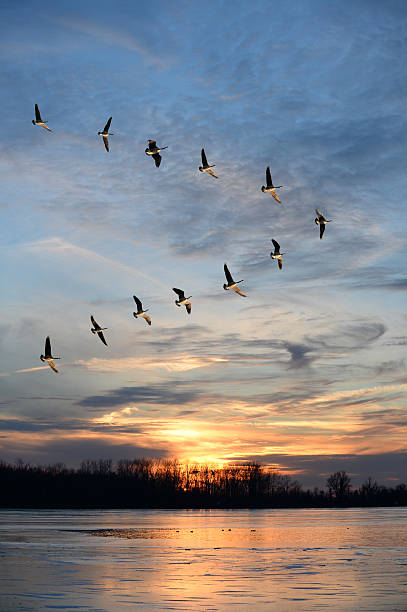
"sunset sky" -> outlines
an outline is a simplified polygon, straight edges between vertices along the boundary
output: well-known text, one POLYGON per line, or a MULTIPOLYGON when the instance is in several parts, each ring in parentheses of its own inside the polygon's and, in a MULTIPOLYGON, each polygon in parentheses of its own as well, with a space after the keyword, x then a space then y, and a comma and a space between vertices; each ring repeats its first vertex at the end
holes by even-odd
POLYGON ((327 474, 345 468, 357 485, 370 475, 387 486, 406 479, 407 452, 406 299, 406 206, 407 82, 405 73, 407 10, 406 2, 364 0, 288 2, 138 2, 34 1, 1 3, 0 80, 2 94, 0 268, 1 286, 0 459, 46 464, 61 461, 72 467, 89 458, 177 457, 181 460, 217 463, 256 460, 292 474, 307 486, 324 484, 327 474), (159 169, 144 153, 149 138, 168 146, 159 169), (49 334, 60 374, 38 360, 49 334), (246 297, 222 290, 225 261, 246 297), (267 164, 284 204, 261 192, 267 164), (133 317, 135 293, 149 309, 153 326, 133 317), (175 305, 174 286, 192 296, 192 315, 175 305), (198 172, 202 146, 220 179, 198 172), (316 206, 330 220, 322 242, 314 222, 316 206), (274 237, 285 253, 283 270, 269 257, 274 237), (90 332, 90 314, 104 328, 108 347, 90 332), (53 133, 31 124, 36 102, 53 133), (112 115, 109 154, 98 133, 112 115))

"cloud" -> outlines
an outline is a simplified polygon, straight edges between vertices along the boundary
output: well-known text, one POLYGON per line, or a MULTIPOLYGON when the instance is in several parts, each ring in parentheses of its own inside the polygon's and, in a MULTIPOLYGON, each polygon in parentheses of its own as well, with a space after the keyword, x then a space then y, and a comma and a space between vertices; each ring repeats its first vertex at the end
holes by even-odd
POLYGON ((154 385, 146 386, 123 387, 109 391, 105 395, 85 397, 77 404, 83 407, 101 408, 119 406, 138 403, 148 405, 183 405, 195 400, 202 394, 198 391, 193 391, 186 389, 175 390, 175 384, 168 384, 163 383, 154 385))
POLYGON ((167 289, 167 284, 142 272, 138 269, 127 265, 104 256, 87 248, 84 248, 73 244, 59 237, 53 237, 22 245, 22 248, 30 253, 37 253, 44 257, 53 257, 70 258, 74 257, 100 265, 102 267, 107 267, 124 272, 132 278, 142 277, 151 282, 167 289))
POLYGON ((152 51, 151 44, 149 48, 138 40, 134 33, 128 34, 122 28, 121 30, 95 23, 90 22, 83 19, 77 19, 65 16, 54 20, 57 23, 71 29, 98 39, 103 46, 108 45, 119 46, 126 50, 135 52, 143 57, 149 63, 160 69, 167 68, 168 62, 161 57, 163 56, 155 55, 152 51))
POLYGON ((170 372, 177 372, 212 366, 227 361, 226 358, 221 357, 182 355, 174 355, 167 358, 153 357, 155 358, 144 358, 146 357, 134 358, 130 357, 109 359, 93 358, 87 361, 83 360, 78 360, 75 364, 86 368, 93 371, 108 372, 121 372, 133 370, 154 370, 162 368, 170 372))

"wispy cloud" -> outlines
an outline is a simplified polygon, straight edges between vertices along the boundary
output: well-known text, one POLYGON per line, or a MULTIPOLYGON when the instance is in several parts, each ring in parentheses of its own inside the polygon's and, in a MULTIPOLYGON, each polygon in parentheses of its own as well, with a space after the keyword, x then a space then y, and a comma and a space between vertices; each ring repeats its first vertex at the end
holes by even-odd
POLYGON ((191 370, 215 365, 227 361, 227 359, 220 357, 208 356, 174 355, 168 358, 162 358, 158 357, 152 358, 133 358, 129 357, 125 358, 108 359, 94 358, 87 361, 83 360, 79 360, 75 363, 92 371, 111 372, 121 372, 135 370, 154 370, 162 368, 170 372, 178 372, 191 370))

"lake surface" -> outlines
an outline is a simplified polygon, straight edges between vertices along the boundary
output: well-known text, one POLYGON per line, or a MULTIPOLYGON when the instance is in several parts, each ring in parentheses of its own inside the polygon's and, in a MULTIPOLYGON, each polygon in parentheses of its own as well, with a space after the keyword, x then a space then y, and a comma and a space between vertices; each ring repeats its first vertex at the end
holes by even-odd
POLYGON ((256 611, 312 611, 316 610, 407 611, 407 508, 375 508, 371 509, 218 510, 108 510, 96 511, 0 510, 0 612, 23 610, 76 610, 112 612, 123 610, 256 611))

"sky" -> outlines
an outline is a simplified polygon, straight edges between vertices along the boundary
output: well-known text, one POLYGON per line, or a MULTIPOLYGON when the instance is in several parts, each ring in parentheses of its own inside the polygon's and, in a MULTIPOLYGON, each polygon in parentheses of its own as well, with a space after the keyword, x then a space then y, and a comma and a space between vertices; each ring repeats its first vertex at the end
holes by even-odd
POLYGON ((0 148, 0 271, 1 293, 0 344, 0 459, 13 462, 17 457, 35 464, 62 462, 77 467, 83 459, 153 457, 221 465, 255 460, 293 476, 306 486, 323 486, 329 473, 345 469, 357 485, 370 476, 389 486, 406 480, 407 439, 406 312, 406 121, 407 82, 405 74, 407 7, 404 1, 344 0, 221 2, 193 3, 189 1, 35 2, 1 2, 0 78, 3 114, 0 148), (58 375, 38 359, 49 334, 54 355, 60 356, 58 375), (149 138, 166 147, 159 169, 144 152, 149 138), (227 264, 246 297, 224 290, 223 262, 227 264), (261 191, 268 164, 282 204, 261 191), (192 315, 175 305, 174 286, 191 295, 192 315), (133 317, 135 293, 149 310, 153 325, 133 317), (90 314, 105 328, 107 348, 90 331, 90 314), (202 146, 219 179, 198 171, 202 146), (282 271, 270 257, 273 237, 285 253, 282 271), (35 102, 53 133, 32 125, 35 102), (98 134, 112 115, 109 154, 98 134), (331 220, 321 241, 314 208, 331 220))

